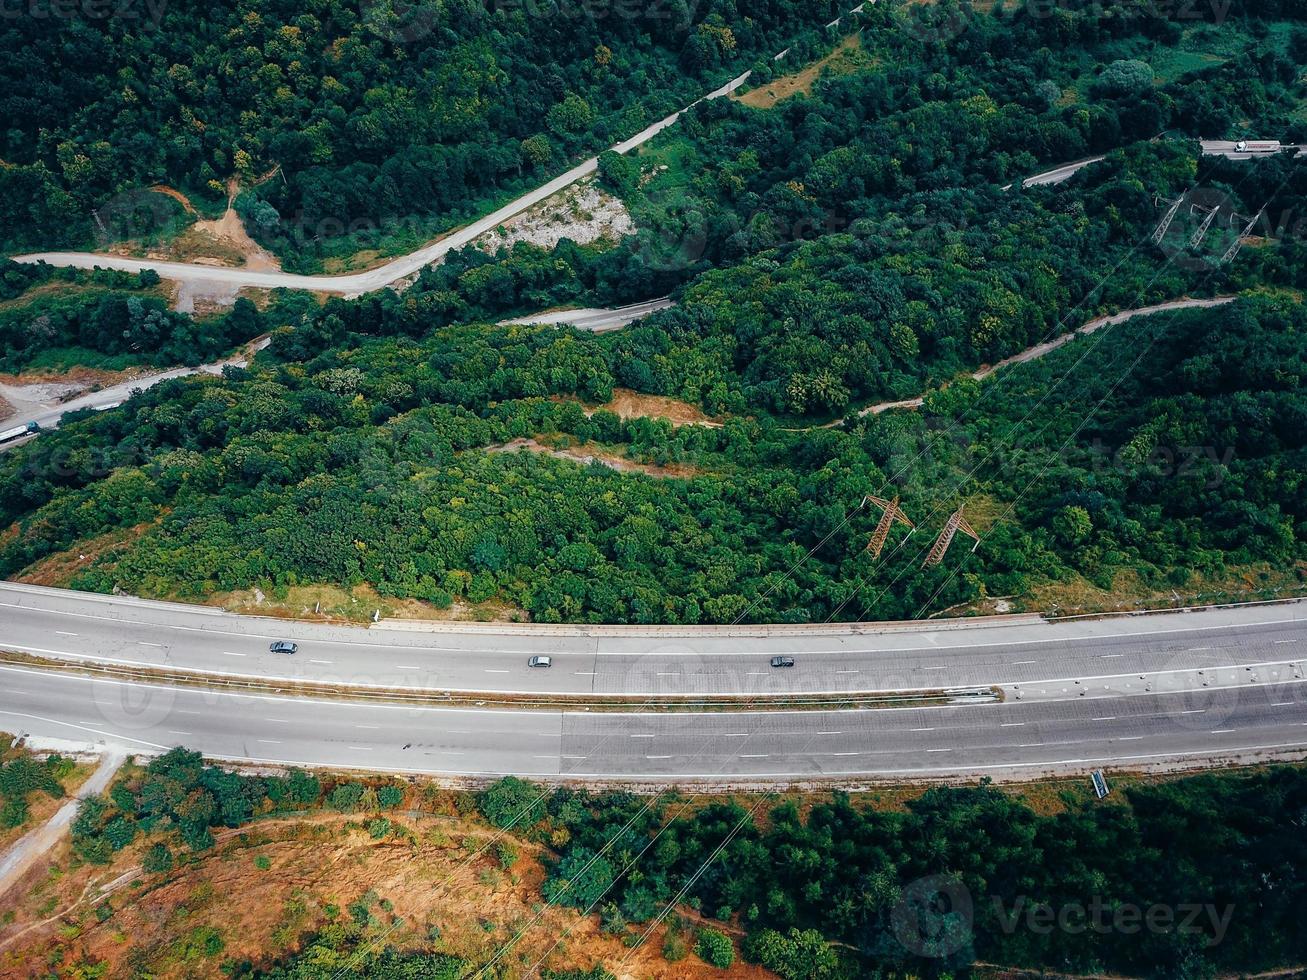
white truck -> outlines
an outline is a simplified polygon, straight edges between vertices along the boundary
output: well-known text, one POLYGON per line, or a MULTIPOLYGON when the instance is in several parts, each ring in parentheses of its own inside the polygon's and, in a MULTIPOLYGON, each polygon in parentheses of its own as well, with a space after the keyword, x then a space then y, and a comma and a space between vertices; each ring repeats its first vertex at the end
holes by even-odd
POLYGON ((24 425, 13 427, 0 431, 0 445, 14 441, 39 432, 39 425, 35 422, 29 422, 24 425))

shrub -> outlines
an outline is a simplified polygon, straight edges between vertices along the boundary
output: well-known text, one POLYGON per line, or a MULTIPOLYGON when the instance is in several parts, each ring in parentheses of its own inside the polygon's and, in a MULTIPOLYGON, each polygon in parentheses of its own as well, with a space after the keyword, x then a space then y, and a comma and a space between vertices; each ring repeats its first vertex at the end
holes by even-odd
POLYGON ((5 800, 0 807, 0 829, 10 829, 19 827, 26 823, 29 816, 29 808, 25 800, 18 798, 5 800))
POLYGON ((723 969, 729 968, 735 960, 735 950, 732 942, 727 936, 716 930, 708 928, 698 930, 695 952, 703 960, 713 966, 723 969))
POLYGON ((515 826, 522 830, 534 822, 533 816, 538 812, 532 806, 540 797, 539 790, 529 782, 510 776, 496 782, 477 796, 477 805, 485 819, 493 825, 502 829, 515 826))
POLYGON ((671 964, 684 959, 688 952, 688 945, 685 935, 681 930, 669 928, 664 938, 662 952, 664 959, 671 964))
POLYGON ((152 845, 146 852, 142 861, 143 868, 147 873, 156 874, 169 872, 174 866, 174 860, 172 852, 166 844, 160 842, 152 845))
POLYGON ((344 812, 353 811, 359 809, 365 788, 362 783, 354 782, 338 784, 330 793, 327 800, 327 804, 330 808, 344 812))
POLYGON ((511 842, 504 840, 500 840, 495 846, 496 857, 502 869, 507 870, 517 861, 519 854, 517 849, 511 842))

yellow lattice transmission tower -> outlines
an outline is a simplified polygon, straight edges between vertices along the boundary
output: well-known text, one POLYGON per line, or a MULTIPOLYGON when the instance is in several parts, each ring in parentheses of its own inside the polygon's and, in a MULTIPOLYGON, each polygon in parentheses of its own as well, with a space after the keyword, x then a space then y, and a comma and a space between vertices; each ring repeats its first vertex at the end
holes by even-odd
POLYGON ((916 527, 900 507, 900 498, 896 496, 892 501, 870 495, 863 498, 862 507, 870 503, 882 508, 882 514, 866 548, 871 553, 873 560, 879 559, 892 525, 897 522, 905 525, 910 528, 909 535, 916 527))
POLYGON ((963 507, 959 507, 956 511, 951 514, 944 528, 932 546, 922 566, 923 568, 938 565, 943 559, 955 535, 960 531, 975 541, 972 551, 978 546, 980 538, 976 531, 970 526, 963 516, 963 507))

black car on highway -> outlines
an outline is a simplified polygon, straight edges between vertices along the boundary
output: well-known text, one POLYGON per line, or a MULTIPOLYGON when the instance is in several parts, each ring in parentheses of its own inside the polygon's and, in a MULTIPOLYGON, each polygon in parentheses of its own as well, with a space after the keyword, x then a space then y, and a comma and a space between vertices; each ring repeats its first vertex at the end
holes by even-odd
POLYGON ((270 644, 269 649, 271 653, 292 655, 296 653, 298 648, 296 643, 286 640, 278 640, 270 644))

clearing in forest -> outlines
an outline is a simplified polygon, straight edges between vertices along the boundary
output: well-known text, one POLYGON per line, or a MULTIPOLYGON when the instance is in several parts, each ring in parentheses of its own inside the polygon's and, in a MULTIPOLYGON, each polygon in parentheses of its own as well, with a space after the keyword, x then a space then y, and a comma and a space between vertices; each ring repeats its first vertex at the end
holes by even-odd
POLYGON ((856 69, 861 59, 861 37, 855 34, 845 39, 829 54, 792 74, 783 76, 741 95, 732 95, 735 99, 753 108, 768 109, 780 102, 797 94, 808 94, 819 77, 828 70, 836 74, 848 74, 856 69))

